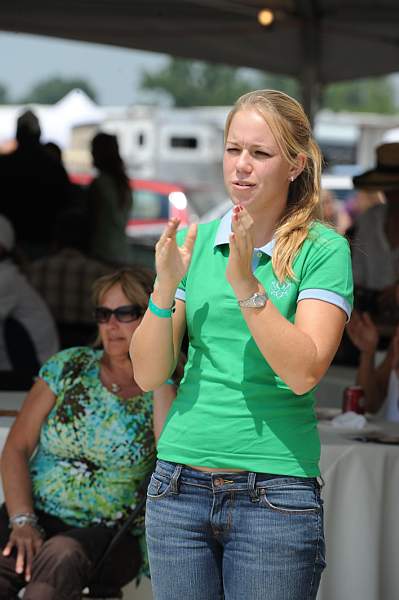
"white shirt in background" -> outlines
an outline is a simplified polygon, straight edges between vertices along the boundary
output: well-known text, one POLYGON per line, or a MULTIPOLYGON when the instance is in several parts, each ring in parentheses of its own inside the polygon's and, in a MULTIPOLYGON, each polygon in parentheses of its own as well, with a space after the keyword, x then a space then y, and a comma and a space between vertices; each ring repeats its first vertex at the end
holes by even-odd
POLYGON ((0 370, 8 370, 13 369, 7 354, 4 337, 4 320, 8 317, 12 317, 24 326, 33 343, 39 363, 43 363, 52 355, 58 351, 59 347, 58 335, 54 321, 44 301, 28 282, 11 260, 8 259, 0 262, 0 370))

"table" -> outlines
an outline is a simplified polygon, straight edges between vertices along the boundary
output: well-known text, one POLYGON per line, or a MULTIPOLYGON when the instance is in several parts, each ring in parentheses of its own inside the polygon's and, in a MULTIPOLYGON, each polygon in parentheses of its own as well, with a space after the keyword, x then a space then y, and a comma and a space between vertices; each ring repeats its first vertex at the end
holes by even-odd
MULTIPOLYGON (((327 548, 327 568, 324 572, 317 600, 397 600, 399 596, 399 570, 397 564, 397 554, 399 547, 399 446, 355 442, 342 432, 322 428, 321 435, 322 444, 321 469, 325 484, 322 495, 325 503, 325 525, 327 548)), ((137 589, 134 583, 125 588, 124 600, 152 600, 150 582, 145 578, 137 589)), ((3 446, 13 418, 0 416, 0 450, 3 446)), ((399 434, 399 425, 381 424, 383 431, 399 434)), ((0 487, 0 501, 2 501, 2 492, 0 487)))
MULTIPOLYGON (((324 428, 321 432, 322 449, 321 458, 321 470, 325 483, 322 494, 325 504, 325 527, 327 550, 327 568, 323 575, 317 600, 397 600, 399 596, 399 571, 397 561, 399 545, 399 446, 357 442, 346 434, 324 428)), ((385 432, 399 434, 399 425, 376 422, 385 432)))

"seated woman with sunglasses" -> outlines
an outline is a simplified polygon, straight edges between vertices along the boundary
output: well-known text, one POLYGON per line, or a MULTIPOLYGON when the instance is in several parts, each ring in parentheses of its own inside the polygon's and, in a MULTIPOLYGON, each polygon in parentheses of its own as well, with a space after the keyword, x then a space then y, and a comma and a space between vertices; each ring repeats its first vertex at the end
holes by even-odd
MULTIPOLYGON (((70 348, 55 355, 42 366, 38 379, 28 394, 22 409, 11 430, 2 456, 2 473, 5 501, 0 513, 0 540, 3 550, 0 556, 0 600, 16 600, 20 589, 25 587, 25 600, 80 600, 82 590, 87 586, 96 589, 90 579, 93 569, 115 533, 138 503, 140 484, 152 466, 155 454, 155 438, 159 435, 165 414, 174 398, 175 387, 166 383, 152 393, 144 393, 134 381, 132 366, 128 354, 129 342, 147 306, 148 300, 147 286, 128 268, 95 281, 93 293, 100 349, 86 347, 70 348)), ((94 582, 104 587, 121 587, 143 570, 143 518, 139 517, 132 531, 125 535, 112 552, 101 570, 101 579, 94 582)))

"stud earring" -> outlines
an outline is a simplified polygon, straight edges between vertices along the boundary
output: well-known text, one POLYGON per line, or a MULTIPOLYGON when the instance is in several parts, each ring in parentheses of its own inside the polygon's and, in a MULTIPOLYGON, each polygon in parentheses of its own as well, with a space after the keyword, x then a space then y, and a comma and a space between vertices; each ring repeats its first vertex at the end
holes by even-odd
POLYGON ((291 184, 293 182, 295 178, 293 177, 295 176, 291 176, 290 178, 291 184))

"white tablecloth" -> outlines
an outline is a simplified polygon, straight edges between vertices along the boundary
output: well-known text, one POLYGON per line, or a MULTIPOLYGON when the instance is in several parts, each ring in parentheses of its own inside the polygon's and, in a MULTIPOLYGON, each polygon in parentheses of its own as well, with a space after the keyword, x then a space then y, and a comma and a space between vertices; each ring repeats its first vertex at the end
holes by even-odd
MULTIPOLYGON (((343 434, 323 428, 321 432, 322 446, 321 469, 325 483, 323 494, 325 505, 325 525, 327 548, 327 568, 323 575, 318 600, 399 600, 399 570, 397 562, 399 548, 399 446, 355 442, 343 434)), ((149 581, 145 579, 137 590, 133 584, 125 589, 124 600, 151 600, 152 596, 149 581)), ((0 420, 0 450, 3 446, 13 419, 3 416, 0 420)), ((384 426, 385 430, 399 432, 399 426, 384 426)), ((0 501, 3 493, 0 488, 0 501)))
MULTIPOLYGON (((327 548, 327 568, 322 577, 318 600, 399 600, 399 570, 398 566, 399 536, 399 446, 357 442, 349 439, 348 435, 324 429, 321 433, 322 444, 321 469, 325 484, 323 495, 325 506, 325 528, 327 548)), ((385 425, 383 430, 399 434, 399 426, 385 425)))

